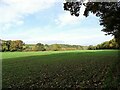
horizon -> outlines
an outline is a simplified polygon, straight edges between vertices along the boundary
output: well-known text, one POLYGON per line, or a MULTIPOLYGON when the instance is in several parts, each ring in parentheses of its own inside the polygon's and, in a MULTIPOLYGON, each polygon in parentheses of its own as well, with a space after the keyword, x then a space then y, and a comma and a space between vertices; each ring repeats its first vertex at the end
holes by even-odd
POLYGON ((113 36, 105 36, 105 32, 103 32, 101 31, 103 27, 99 25, 99 18, 92 14, 89 14, 91 15, 87 17, 83 16, 83 13, 85 8, 86 7, 82 6, 80 15, 79 17, 71 16, 69 12, 63 10, 63 1, 61 0, 62 1, 51 0, 47 2, 43 0, 39 1, 40 0, 33 1, 35 0, 29 0, 23 1, 25 0, 20 0, 14 1, 16 0, 11 0, 7 1, 1 0, 0 9, 0 13, 2 13, 0 19, 0 26, 1 30, 0 31, 2 38, 2 40, 21 40, 25 42, 27 44, 34 43, 38 43, 38 42, 47 44, 60 43, 74 45, 82 45, 86 46, 91 45, 96 45, 106 41, 112 40, 113 36))
MULTIPOLYGON (((57 44, 70 45, 77 45, 80 46, 78 45, 83 46, 91 46, 89 45, 85 45, 77 44, 73 44, 61 43, 52 43, 46 44, 48 43, 42 43, 38 41, 33 43, 25 43, 22 39, 23 43, 30 45, 28 44, 34 45, 38 43, 45 44, 43 45, 47 44, 48 45, 57 44)), ((91 45, 94 46, 95 46, 99 44, 104 43, 102 42, 95 45, 91 45)), ((14 40, 10 40, 10 41, 16 41, 18 39, 14 40)), ((9 40, 8 38, 7 40, 4 41, 9 41, 9 40)), ((2 40, 1 38, 0 40, 2 40)), ((109 41, 108 39, 107 41, 109 41)), ((106 42, 105 40, 104 42, 106 42)))

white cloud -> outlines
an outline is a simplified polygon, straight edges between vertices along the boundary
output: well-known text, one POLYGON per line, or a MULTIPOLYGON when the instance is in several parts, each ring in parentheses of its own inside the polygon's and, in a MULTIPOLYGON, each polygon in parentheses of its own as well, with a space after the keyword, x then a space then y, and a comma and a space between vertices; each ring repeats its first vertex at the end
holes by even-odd
POLYGON ((0 26, 2 30, 6 30, 10 28, 12 25, 9 23, 5 24, 4 26, 0 26))
POLYGON ((81 34, 77 32, 73 34, 70 33, 66 33, 62 34, 63 33, 59 34, 60 33, 54 34, 49 34, 51 35, 47 34, 42 34, 42 35, 34 33, 35 34, 31 34, 33 35, 28 37, 30 38, 26 38, 22 39, 26 41, 25 42, 29 43, 33 43, 40 42, 49 44, 54 43, 58 43, 71 44, 86 45, 93 45, 101 43, 108 40, 112 39, 114 37, 108 36, 103 35, 105 34, 99 34, 93 35, 95 34, 86 35, 88 34, 84 35, 81 34))
POLYGON ((33 14, 40 11, 48 8, 52 6, 55 2, 55 0, 48 0, 50 1, 44 0, 0 0, 0 24, 3 24, 1 25, 6 26, 6 24, 17 24, 15 23, 19 24, 23 24, 24 17, 30 14, 33 14))
POLYGON ((70 15, 70 12, 67 11, 59 15, 55 21, 59 26, 63 26, 68 25, 75 24, 79 22, 85 18, 83 15, 85 8, 83 5, 80 10, 80 14, 79 17, 73 16, 70 15))
POLYGON ((26 43, 38 43, 38 42, 50 44, 55 43, 73 44, 86 45, 93 45, 101 43, 108 40, 112 39, 114 37, 109 36, 105 36, 103 32, 99 31, 99 28, 97 31, 96 28, 92 28, 91 30, 93 31, 91 34, 90 30, 85 29, 83 28, 71 29, 67 31, 64 31, 64 30, 60 32, 52 33, 52 31, 55 31, 49 27, 42 28, 38 27, 39 28, 34 28, 27 30, 23 34, 22 30, 21 33, 19 32, 4 36, 2 39, 4 40, 5 39, 15 40, 18 39, 22 40, 26 43))
POLYGON ((16 22, 17 25, 21 25, 24 24, 24 21, 20 20, 16 22))

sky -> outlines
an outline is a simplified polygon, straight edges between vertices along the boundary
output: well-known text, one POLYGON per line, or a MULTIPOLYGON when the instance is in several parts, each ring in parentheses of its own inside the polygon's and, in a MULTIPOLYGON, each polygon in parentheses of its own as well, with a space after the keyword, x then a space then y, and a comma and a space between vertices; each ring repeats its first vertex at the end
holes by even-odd
POLYGON ((105 34, 106 33, 101 31, 103 27, 99 25, 99 18, 91 14, 86 18, 83 14, 85 8, 86 7, 82 6, 79 17, 71 16, 69 11, 64 11, 63 6, 63 0, 17 0, 0 0, 0 38, 4 40, 22 40, 26 43, 36 43, 51 44, 55 43, 59 44, 59 43, 63 44, 90 45, 96 45, 105 41, 111 40, 114 37, 110 36, 106 36, 105 34))

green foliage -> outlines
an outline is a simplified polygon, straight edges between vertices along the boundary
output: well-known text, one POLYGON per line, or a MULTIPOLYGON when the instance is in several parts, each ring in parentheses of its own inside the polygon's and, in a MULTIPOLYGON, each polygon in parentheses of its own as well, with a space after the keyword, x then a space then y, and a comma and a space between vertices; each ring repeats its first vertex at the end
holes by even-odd
POLYGON ((22 51, 24 43, 22 42, 24 41, 18 40, 14 40, 16 41, 11 41, 10 44, 10 51, 22 51))
POLYGON ((106 32, 106 35, 114 35, 115 38, 118 44, 118 45, 120 49, 120 2, 119 0, 116 2, 109 2, 111 0, 108 0, 108 2, 92 2, 93 1, 91 0, 91 2, 84 3, 82 2, 85 0, 76 1, 78 0, 70 0, 72 1, 66 0, 66 2, 64 4, 64 10, 70 11, 71 15, 79 16, 80 10, 82 4, 86 7, 84 12, 84 16, 87 16, 85 17, 89 16, 89 13, 92 13, 96 15, 96 16, 100 18, 100 25, 104 26, 103 27, 102 31, 106 32))
POLYGON ((44 47, 46 51, 49 51, 50 49, 50 45, 46 44, 45 43, 44 47))
POLYGON ((61 46, 58 44, 52 44, 50 47, 50 49, 54 51, 58 51, 61 50, 61 46))
POLYGON ((7 41, 1 40, 2 51, 9 51, 10 49, 10 45, 11 41, 7 41))
POLYGON ((97 48, 95 46, 91 45, 88 47, 88 50, 95 50, 97 48))
POLYGON ((33 46, 32 50, 35 51, 45 51, 44 45, 40 43, 38 43, 34 46, 33 46))
POLYGON ((12 40, 4 41, 6 40, 1 40, 2 43, 1 44, 3 53, 5 51, 22 51, 24 43, 22 43, 24 42, 20 40, 10 41, 12 40))
POLYGON ((118 45, 115 39, 111 39, 113 40, 107 41, 102 43, 97 45, 97 46, 90 45, 90 46, 73 45, 65 44, 54 44, 50 45, 46 44, 45 45, 41 43, 33 44, 26 44, 22 42, 24 41, 20 40, 18 40, 12 41, 13 40, 4 41, 6 40, 1 40, 2 43, 0 43, 1 47, 1 51, 5 52, 6 51, 60 51, 75 50, 89 50, 104 49, 118 49, 119 46, 118 45))
MULTIPOLYGON (((78 45, 74 45, 62 44, 58 44, 61 46, 62 50, 83 50, 84 48, 83 47, 85 46, 78 45)), ((86 48, 86 50, 87 50, 87 49, 86 48)))
POLYGON ((24 51, 33 51, 33 49, 35 46, 35 44, 25 44, 24 47, 24 51))
POLYGON ((107 41, 97 45, 97 49, 118 49, 118 47, 119 49, 118 44, 115 40, 116 39, 111 39, 113 40, 107 41))
POLYGON ((48 51, 59 51, 72 50, 87 50, 87 46, 76 45, 62 44, 52 44, 50 45, 46 44, 41 46, 41 50, 39 47, 39 46, 34 45, 36 44, 26 44, 25 47, 26 45, 25 51, 45 51, 43 50, 48 51), (40 50, 38 50, 39 48, 40 50))
POLYGON ((90 50, 103 49, 119 49, 118 43, 117 43, 115 39, 112 39, 112 40, 104 42, 95 46, 90 45, 88 48, 90 50))
POLYGON ((0 53, 2 50, 2 40, 0 38, 0 53))
POLYGON ((94 51, 87 50, 89 51, 84 50, 86 51, 59 51, 53 52, 55 51, 43 52, 12 52, 14 53, 8 52, 3 52, 2 54, 3 58, 2 67, 2 82, 3 88, 10 88, 14 89, 18 88, 21 89, 46 88, 115 88, 119 87, 120 82, 119 81, 120 79, 119 74, 120 68, 120 64, 118 64, 119 59, 118 55, 118 51, 120 54, 120 51, 112 50, 100 50, 94 51))

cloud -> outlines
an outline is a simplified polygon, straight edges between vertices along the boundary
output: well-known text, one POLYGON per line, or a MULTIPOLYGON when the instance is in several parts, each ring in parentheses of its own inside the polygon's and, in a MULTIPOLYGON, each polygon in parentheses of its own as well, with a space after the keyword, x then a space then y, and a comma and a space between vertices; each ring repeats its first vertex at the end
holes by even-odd
POLYGON ((99 29, 97 30, 96 28, 92 28, 90 29, 94 32, 90 32, 88 29, 82 28, 78 28, 72 29, 65 31, 65 30, 57 32, 53 32, 55 33, 52 32, 56 30, 55 29, 48 27, 36 27, 38 28, 33 28, 26 30, 27 31, 23 33, 22 31, 14 33, 7 35, 2 35, 5 36, 1 39, 5 40, 3 39, 9 39, 14 40, 18 39, 22 40, 26 43, 37 43, 39 42, 47 44, 57 43, 70 44, 86 45, 95 45, 111 39, 114 37, 109 36, 105 36, 103 32, 99 31, 99 29))
POLYGON ((83 20, 84 20, 85 17, 83 15, 85 8, 83 5, 81 8, 79 17, 73 16, 70 15, 70 12, 66 11, 65 12, 60 14, 57 18, 58 19, 55 19, 56 24, 60 26, 71 25, 71 24, 75 24, 83 20))
POLYGON ((0 24, 1 24, 6 27, 6 24, 17 24, 15 23, 19 24, 23 24, 24 20, 24 17, 28 15, 33 14, 40 11, 44 10, 52 6, 55 2, 55 0, 48 0, 50 1, 44 0, 0 0, 0 24))

